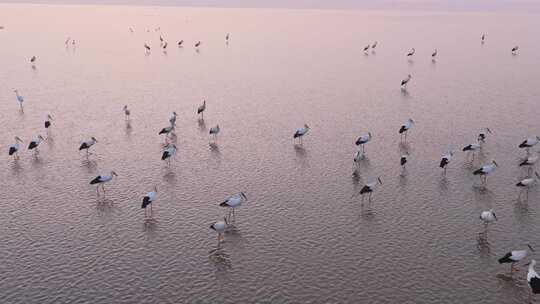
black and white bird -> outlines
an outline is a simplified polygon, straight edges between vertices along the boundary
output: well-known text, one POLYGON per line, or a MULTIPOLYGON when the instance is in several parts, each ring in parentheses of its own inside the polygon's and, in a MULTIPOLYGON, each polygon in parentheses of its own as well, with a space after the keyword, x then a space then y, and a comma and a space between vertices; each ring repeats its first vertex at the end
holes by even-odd
POLYGON ((20 95, 18 90, 16 88, 14 91, 15 95, 16 93, 16 98, 18 103, 21 110, 23 110, 23 104, 25 100, 24 99, 22 95, 20 95))
POLYGON ((405 168, 408 161, 409 154, 407 153, 403 154, 402 154, 400 158, 400 164, 402 168, 405 168))
POLYGON ((403 79, 401 82, 401 86, 402 88, 406 88, 408 83, 409 83, 412 78, 411 74, 409 74, 408 73, 407 78, 403 79))
POLYGON ((33 137, 28 146, 28 150, 34 150, 36 154, 39 153, 38 148, 39 144, 45 139, 40 135, 36 135, 38 136, 33 137))
POLYGON ((497 217, 493 209, 491 209, 487 211, 482 211, 479 217, 483 222, 485 227, 485 231, 487 234, 488 225, 496 221, 497 221, 497 217))
POLYGON ((227 207, 229 210, 227 217, 229 223, 231 220, 231 216, 233 217, 233 221, 235 221, 235 209, 240 206, 244 203, 247 202, 247 197, 244 192, 240 192, 228 198, 219 205, 222 207, 227 207))
POLYGON ((35 57, 37 56, 32 56, 30 60, 30 61, 33 65, 35 63, 37 58, 35 57))
POLYGON ((181 40, 177 43, 178 47, 182 47, 184 40, 181 40))
POLYGON ((372 195, 378 185, 382 185, 382 181, 380 177, 378 177, 377 180, 369 183, 365 184, 357 194, 358 195, 359 193, 362 197, 362 202, 364 199, 366 194, 367 196, 368 194, 368 200, 371 201, 372 195))
POLYGON ((97 185, 96 191, 98 196, 99 196, 99 188, 101 187, 104 195, 105 193, 105 191, 104 184, 111 181, 112 180, 114 176, 119 176, 113 171, 109 172, 111 173, 103 174, 99 175, 92 180, 90 182, 91 185, 97 185))
POLYGON ((210 136, 213 136, 214 142, 218 141, 217 140, 217 135, 219 134, 220 130, 219 124, 214 127, 210 128, 209 133, 210 136))
POLYGON ((482 34, 481 39, 481 40, 482 45, 485 41, 485 34, 482 34))
POLYGON ((514 265, 522 260, 529 255, 529 251, 534 252, 534 250, 528 243, 527 245, 528 249, 519 250, 515 250, 507 253, 501 258, 497 261, 501 264, 506 263, 510 263, 510 272, 516 271, 518 269, 515 269, 514 265))
POLYGON ((228 33, 227 32, 225 39, 227 44, 229 42, 230 38, 230 34, 228 33))
POLYGON ((372 136, 371 132, 367 132, 369 133, 367 134, 362 135, 356 140, 355 145, 363 147, 362 148, 362 153, 366 152, 365 151, 365 144, 367 144, 370 140, 371 142, 372 136))
POLYGON ((173 132, 175 128, 174 125, 170 125, 167 127, 165 127, 160 130, 158 134, 159 135, 165 134, 165 141, 166 143, 169 136, 170 135, 175 133, 173 132))
POLYGON ((14 137, 15 143, 8 146, 8 153, 11 157, 13 154, 14 159, 19 159, 19 157, 18 153, 20 150, 20 145, 22 142, 22 140, 17 136, 14 137))
POLYGON ((151 47, 147 44, 146 43, 144 44, 145 50, 148 54, 151 50, 151 47))
POLYGON ((164 41, 164 39, 160 34, 159 38, 160 42, 160 45, 163 45, 164 41))
POLYGON ((513 55, 516 55, 518 50, 519 50, 519 46, 514 46, 516 47, 513 47, 511 51, 513 55))
POLYGON ((168 42, 165 41, 162 47, 162 48, 165 53, 168 45, 168 42))
POLYGON ((218 233, 218 244, 224 241, 224 234, 226 229, 228 225, 227 219, 228 218, 224 217, 223 221, 217 221, 210 225, 210 228, 218 233))
POLYGON ((172 144, 168 144, 163 150, 161 159, 166 161, 168 166, 170 166, 171 159, 174 157, 177 151, 176 145, 172 144))
POLYGON ((477 141, 480 143, 485 143, 486 139, 488 134, 492 134, 492 132, 489 127, 488 129, 487 127, 482 129, 481 129, 477 137, 477 141))
POLYGON ((89 149, 94 145, 98 142, 97 141, 95 137, 92 137, 88 140, 86 140, 82 142, 79 148, 79 151, 84 150, 86 150, 87 157, 89 154, 89 149))
POLYGON ((194 47, 195 45, 195 48, 199 48, 200 44, 201 46, 201 41, 197 41, 199 42, 195 43, 194 47))
POLYGON ((466 146, 462 149, 463 152, 467 152, 467 158, 469 157, 468 155, 472 155, 472 161, 474 161, 475 155, 477 151, 480 151, 481 147, 482 146, 478 143, 474 143, 466 146))
POLYGON ((365 46, 363 50, 365 54, 366 52, 366 55, 370 47, 369 43, 367 46, 365 46))
POLYGON ((206 109, 206 100, 203 100, 203 101, 202 105, 199 106, 197 110, 197 114, 199 115, 200 113, 201 119, 204 119, 204 112, 206 109))
POLYGON ((526 149, 527 154, 529 154, 530 148, 531 148, 540 142, 540 138, 539 136, 535 136, 535 137, 528 138, 521 142, 518 147, 526 149))
POLYGON ((125 115, 125 120, 129 120, 130 118, 130 114, 131 114, 130 110, 129 110, 127 105, 124 105, 123 110, 123 111, 125 115))
POLYGON ((415 48, 412 48, 411 51, 410 51, 407 53, 407 57, 412 57, 415 53, 415 48))
POLYGON ((148 192, 143 198, 141 208, 144 209, 145 213, 145 219, 148 219, 153 217, 153 213, 152 204, 156 199, 157 197, 158 189, 155 185, 153 191, 148 192), (150 216, 148 216, 147 207, 150 206, 150 216))
POLYGON ((529 285, 530 289, 530 292, 529 303, 532 303, 532 300, 533 294, 540 294, 540 275, 535 271, 534 267, 536 264, 536 260, 532 259, 528 266, 527 281, 529 285))
POLYGON ((52 117, 50 114, 47 114, 44 124, 45 129, 49 129, 52 125, 53 118, 52 117))
POLYGON ((534 165, 537 163, 540 158, 538 155, 534 155, 536 156, 529 156, 521 162, 520 163, 519 165, 520 167, 525 166, 527 167, 527 171, 530 175, 533 170, 534 165))
POLYGON ((400 132, 399 133, 401 137, 401 141, 403 141, 403 137, 405 141, 407 140, 407 136, 408 132, 411 128, 413 123, 415 123, 413 119, 409 118, 404 122, 406 123, 402 124, 398 132, 400 132))
POLYGON ((176 125, 177 115, 176 111, 175 113, 174 111, 169 119, 170 125, 175 127, 176 125))
POLYGON ((438 52, 437 49, 435 49, 431 56, 433 61, 434 60, 435 60, 437 56, 438 52))
POLYGON ((354 163, 358 165, 362 159, 364 159, 365 156, 363 152, 361 151, 356 151, 353 158, 354 163))
POLYGON ((376 41, 371 45, 372 51, 373 52, 374 51, 378 44, 378 42, 376 41))
POLYGON ((518 199, 518 201, 521 197, 523 192, 527 193, 526 194, 526 198, 528 201, 528 197, 529 189, 536 184, 539 179, 540 181, 540 175, 536 172, 533 174, 536 176, 532 177, 528 177, 522 180, 514 185, 520 188, 518 199))
POLYGON ((293 136, 293 139, 299 138, 300 144, 304 143, 303 142, 303 137, 307 134, 310 129, 310 127, 306 124, 305 123, 303 127, 296 130, 293 136))
POLYGON ((478 169, 473 172, 474 175, 479 175, 481 180, 483 186, 484 185, 485 186, 487 182, 487 175, 494 171, 497 166, 498 168, 498 164, 493 160, 491 164, 489 164, 485 165, 478 169))
POLYGON ((439 167, 443 169, 443 174, 446 175, 447 167, 448 165, 451 161, 453 157, 453 153, 454 152, 450 151, 449 152, 443 155, 441 159, 439 167))

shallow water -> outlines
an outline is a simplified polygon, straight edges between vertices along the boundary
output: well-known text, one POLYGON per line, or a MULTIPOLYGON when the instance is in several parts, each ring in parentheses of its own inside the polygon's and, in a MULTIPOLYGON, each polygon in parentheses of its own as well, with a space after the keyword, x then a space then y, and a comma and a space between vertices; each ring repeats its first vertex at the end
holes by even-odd
POLYGON ((498 265, 497 258, 528 243, 540 248, 539 189, 531 190, 528 202, 518 202, 515 184, 525 172, 516 165, 523 154, 516 146, 525 137, 539 134, 540 59, 537 15, 286 10, 0 5, 0 44, 0 124, 1 169, 0 287, 4 303, 385 303, 522 303, 527 296, 524 269, 512 280, 504 276, 509 267, 498 265), (457 150, 474 141, 481 127, 490 127, 494 132, 487 141, 481 163, 496 159, 500 167, 488 180, 488 191, 472 187, 479 182, 470 172, 480 164, 468 165, 464 154, 458 151, 444 179, 438 166, 441 155, 450 148, 457 150), (216 254, 216 234, 207 227, 226 213, 218 204, 226 197, 243 190, 250 201, 238 210, 236 228, 226 234, 226 241, 216 254), (26 151, 15 162, 4 152, 16 134, 26 141, 43 130, 42 124, 47 111, 54 116, 54 126, 37 159, 26 151), (163 139, 157 135, 172 111, 178 112, 178 154, 169 169, 160 159, 163 139), (106 186, 107 200, 100 203, 88 182, 101 172, 114 169, 120 176, 106 186), (371 131, 374 136, 357 176, 352 176, 356 136, 371 131), (156 224, 145 226, 140 203, 143 195, 157 184, 160 191, 154 207, 156 224), (350 195, 380 175, 384 184, 374 193, 371 211, 350 195), (479 244, 480 211, 493 208, 500 220, 489 229, 489 245, 479 244), (99 140, 89 161, 76 150, 80 141, 93 135, 99 140), (397 131, 408 116, 416 120, 407 145, 400 145, 397 131), (293 145, 292 133, 306 122, 312 127, 302 147, 293 145), (208 129, 218 123, 222 130, 216 147, 209 146, 208 129), (399 158, 405 148, 410 154, 406 177, 400 177, 399 158), (198 122, 195 112, 202 99, 208 100, 204 124, 198 122), (19 111, 12 89, 17 87, 25 98, 24 114, 19 111), (159 48, 157 26, 169 44, 166 55, 159 48), (133 115, 129 127, 125 124, 122 109, 128 103, 133 115), (400 90, 399 83, 409 73, 414 76, 406 92, 400 90), (376 53, 363 54, 362 47, 377 40, 376 53), (412 61, 404 58, 411 46, 418 50, 412 61), (434 64, 429 55, 437 47, 440 56, 434 64), (68 35, 76 40, 76 46, 64 47, 68 35), (35 54, 38 58, 35 70, 27 61, 35 54), (513 57, 509 50, 518 43, 520 53, 513 57), (154 47, 148 56, 142 47, 145 42, 154 47), (196 40, 203 41, 199 53, 192 47, 196 40), (486 44, 479 44, 482 32, 487 32, 486 44), (232 35, 228 46, 223 39, 227 32, 232 35), (183 49, 175 45, 179 39, 186 40, 183 49))

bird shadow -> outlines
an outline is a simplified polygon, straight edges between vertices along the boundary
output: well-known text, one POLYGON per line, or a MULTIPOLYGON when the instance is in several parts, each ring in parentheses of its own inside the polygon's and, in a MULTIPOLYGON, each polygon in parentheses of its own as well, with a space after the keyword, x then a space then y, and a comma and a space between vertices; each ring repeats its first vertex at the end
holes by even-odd
POLYGON ((176 182, 176 175, 174 171, 172 171, 170 167, 168 167, 166 168, 167 172, 163 175, 163 180, 169 184, 175 184, 176 182))
POLYGON ((100 196, 98 197, 95 205, 97 210, 103 213, 111 213, 116 209, 116 205, 114 201, 106 197, 100 196))
POLYGON ((232 264, 230 258, 230 257, 226 252, 224 248, 221 243, 218 242, 218 245, 213 249, 209 251, 209 261, 215 266, 218 271, 225 271, 232 268, 232 264))
POLYGON ((377 54, 376 51, 372 50, 371 53, 372 55, 376 55, 377 54))
POLYGON ((217 143, 213 142, 209 144, 209 148, 211 153, 216 156, 220 156, 221 153, 220 152, 219 145, 218 147, 217 143))
POLYGON ((87 158, 84 158, 81 163, 83 167, 85 167, 87 168, 89 173, 92 173, 96 171, 97 167, 97 163, 95 160, 91 160, 87 158))
POLYGON ((409 97, 410 95, 410 94, 407 88, 405 87, 401 87, 401 95, 404 97, 409 97))
POLYGON ((293 146, 297 157, 301 158, 305 158, 307 155, 307 150, 300 144, 296 144, 293 146))
POLYGON ((10 169, 12 173, 16 176, 20 174, 22 171, 22 165, 21 167, 19 159, 14 159, 14 160, 10 165, 10 169))
POLYGON ((146 233, 153 233, 157 231, 158 227, 158 221, 153 218, 146 218, 143 220, 142 227, 142 231, 146 233))
POLYGON ((198 121, 198 127, 201 132, 206 132, 207 130, 206 123, 204 119, 203 118, 199 118, 198 121))
POLYGON ((399 151, 400 153, 404 153, 411 154, 411 147, 409 142, 400 141, 398 145, 399 151))

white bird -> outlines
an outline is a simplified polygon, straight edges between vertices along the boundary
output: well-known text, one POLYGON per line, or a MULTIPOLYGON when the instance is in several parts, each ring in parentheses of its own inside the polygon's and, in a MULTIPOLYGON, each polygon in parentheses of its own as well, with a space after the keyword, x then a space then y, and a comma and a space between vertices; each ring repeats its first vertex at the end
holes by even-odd
POLYGON ((167 143, 167 140, 170 134, 173 134, 174 136, 174 132, 173 132, 175 128, 174 125, 169 125, 168 127, 162 128, 158 134, 159 135, 165 134, 165 143, 167 143))
POLYGON ((227 217, 229 221, 227 222, 230 222, 231 216, 232 214, 233 218, 233 221, 235 221, 235 209, 240 206, 242 205, 240 204, 247 202, 247 197, 244 192, 240 192, 240 193, 234 195, 228 198, 220 204, 221 207, 225 207, 229 208, 229 212, 227 217))
POLYGON ((371 182, 364 185, 358 193, 357 196, 359 193, 362 197, 362 202, 364 199, 366 194, 369 195, 368 200, 371 201, 372 195, 376 188, 379 184, 382 185, 382 181, 380 177, 378 177, 376 181, 371 182))
POLYGON ((481 212, 479 219, 480 218, 483 222, 485 227, 486 233, 489 224, 494 222, 497 221, 497 217, 493 210, 493 209, 490 210, 481 212))
POLYGON ((230 34, 228 32, 225 38, 227 43, 228 43, 228 42, 230 38, 230 34))
POLYGON ((68 37, 67 38, 65 41, 65 42, 66 48, 68 44, 71 39, 72 38, 68 37))
POLYGON ((404 153, 406 154, 401 155, 400 162, 400 166, 401 164, 402 168, 405 168, 407 161, 408 163, 408 158, 409 154, 408 153, 404 153))
POLYGON ((111 171, 111 172, 107 174, 103 174, 99 175, 92 180, 90 182, 91 185, 97 184, 96 192, 99 198, 99 187, 101 187, 103 191, 103 194, 105 194, 105 191, 104 184, 111 181, 112 180, 114 176, 119 176, 113 171, 111 171))
POLYGON ((224 233, 228 225, 227 219, 228 218, 224 217, 223 221, 217 221, 210 225, 210 228, 217 232, 218 234, 218 244, 224 241, 224 233))
POLYGON ((299 138, 300 140, 300 144, 304 143, 303 142, 302 140, 304 135, 306 135, 310 129, 310 127, 306 124, 304 124, 304 127, 297 129, 293 136, 293 139, 299 138))
POLYGON ((539 136, 535 136, 535 137, 528 138, 521 142, 518 147, 521 148, 525 148, 527 153, 528 154, 529 154, 530 148, 534 146, 540 142, 540 138, 539 136))
POLYGON ((92 137, 88 140, 86 140, 82 142, 79 148, 79 151, 84 150, 86 150, 86 154, 88 157, 89 153, 89 149, 94 145, 98 142, 97 141, 95 137, 92 137))
POLYGON ((159 38, 160 40, 160 44, 163 44, 164 40, 164 39, 160 34, 159 38))
POLYGON ((163 52, 166 53, 166 49, 168 45, 168 44, 169 43, 165 42, 162 47, 163 48, 163 52))
POLYGON ((210 128, 209 133, 210 136, 213 136, 214 140, 214 142, 217 141, 217 135, 219 134, 220 130, 219 124, 214 127, 210 128))
POLYGON ((406 123, 402 124, 398 132, 400 132, 399 133, 401 137, 401 141, 403 141, 403 136, 406 142, 407 139, 407 136, 408 132, 411 128, 413 123, 415 123, 413 119, 409 118, 404 122, 406 123))
POLYGON ((202 105, 199 106, 197 110, 197 114, 200 114, 201 115, 201 119, 204 119, 204 112, 206 108, 206 100, 203 100, 203 101, 202 105))
POLYGON ((415 53, 415 48, 412 48, 410 52, 408 54, 407 52, 407 57, 410 57, 414 55, 415 53))
POLYGON ((536 261, 534 259, 529 263, 527 277, 527 281, 530 287, 530 292, 529 303, 532 303, 532 300, 533 294, 539 294, 540 292, 540 278, 539 274, 535 271, 534 266, 536 265, 536 261))
POLYGON ((438 53, 437 49, 435 49, 431 56, 433 60, 435 59, 438 53))
POLYGON ((485 41, 485 34, 482 34, 481 39, 481 40, 482 45, 485 41))
POLYGON ((371 49, 372 47, 372 52, 377 46, 378 42, 376 41, 372 44, 371 49))
POLYGON ((453 153, 454 152, 450 151, 448 153, 443 155, 440 162, 440 168, 443 168, 444 175, 446 175, 446 173, 447 167, 453 157, 453 153))
POLYGON ((533 169, 534 165, 537 163, 540 158, 537 154, 536 156, 529 156, 519 164, 520 167, 524 166, 528 167, 528 174, 530 174, 533 169))
POLYGON ((153 191, 147 193, 143 198, 141 208, 145 210, 145 219, 152 218, 153 214, 152 204, 156 199, 158 190, 157 186, 155 186, 153 191), (150 217, 148 217, 147 212, 147 208, 150 204, 150 217))
POLYGON ((124 105, 123 109, 125 116, 125 120, 129 120, 130 118, 130 114, 131 114, 130 110, 129 110, 127 105, 124 105))
POLYGON ((176 126, 177 115, 176 111, 175 113, 174 111, 169 119, 169 123, 170 121, 171 126, 176 126))
POLYGON ((197 48, 201 45, 201 41, 197 41, 199 42, 195 43, 194 47, 195 45, 195 48, 197 48))
POLYGON ((527 245, 528 249, 520 250, 515 250, 507 253, 501 258, 497 261, 501 264, 505 263, 509 263, 511 264, 510 271, 511 273, 516 270, 514 267, 515 263, 517 263, 522 260, 529 254, 529 250, 534 253, 534 249, 528 244, 527 245))
POLYGON ((35 57, 37 56, 32 56, 30 60, 30 61, 32 64, 35 63, 37 58, 35 57))
POLYGON ((480 131, 478 135, 477 140, 480 143, 484 143, 487 137, 487 134, 492 134, 492 130, 491 132, 490 128, 485 128, 481 130, 480 131))
POLYGON ((540 180, 540 176, 536 171, 535 173, 535 177, 529 177, 522 180, 514 185, 522 189, 520 191, 519 193, 518 200, 520 199, 523 192, 524 190, 526 193, 526 198, 528 201, 528 196, 529 190, 532 186, 536 184, 538 178, 538 180, 540 180))
POLYGON ((14 91, 16 95, 17 103, 18 101, 21 110, 23 110, 23 107, 24 99, 22 95, 21 96, 16 88, 14 91))
POLYGON ((371 132, 368 132, 368 134, 361 135, 356 141, 355 144, 362 147, 362 153, 366 152, 365 151, 365 147, 364 145, 368 143, 372 138, 372 136, 371 132))
POLYGON ((22 143, 22 140, 17 136, 15 136, 14 139, 15 139, 15 143, 8 146, 8 153, 11 157, 12 154, 14 157, 14 159, 19 159, 18 151, 20 150, 20 144, 18 143, 22 143))
POLYGON ((167 165, 170 165, 171 158, 175 155, 177 150, 176 145, 172 144, 168 144, 163 151, 161 159, 167 161, 167 165))
POLYGON ((354 155, 353 160, 356 164, 360 164, 359 163, 364 157, 364 153, 363 155, 362 151, 356 151, 354 155))
POLYGON ((479 175, 482 182, 482 185, 486 185, 487 181, 487 175, 494 171, 497 166, 498 168, 498 164, 493 160, 491 164, 489 164, 485 165, 478 169, 473 172, 474 175, 479 175))
POLYGON ((147 53, 149 53, 151 51, 151 47, 147 44, 145 42, 144 46, 147 53))
POLYGON ((182 47, 182 45, 184 41, 185 40, 181 40, 177 43, 178 47, 182 47))
POLYGON ((516 46, 511 49, 513 50, 511 50, 513 55, 516 55, 518 50, 519 50, 519 46, 516 46))
POLYGON ((469 154, 472 154, 472 161, 474 161, 475 156, 476 152, 480 150, 481 149, 481 145, 478 143, 474 143, 466 146, 461 150, 468 153, 467 157, 467 159, 469 154))
POLYGON ((406 88, 407 84, 409 83, 412 78, 411 74, 408 74, 406 79, 403 79, 401 82, 401 86, 402 88, 406 88))
POLYGON ((45 139, 40 135, 36 135, 38 136, 33 137, 28 146, 28 150, 34 150, 36 154, 39 153, 38 148, 39 144, 45 139))
POLYGON ((365 53, 367 53, 370 47, 369 43, 368 45, 363 48, 365 49, 363 49, 365 53))
POLYGON ((49 114, 47 114, 44 124, 44 126, 47 130, 48 129, 52 126, 52 121, 53 119, 51 115, 49 114))

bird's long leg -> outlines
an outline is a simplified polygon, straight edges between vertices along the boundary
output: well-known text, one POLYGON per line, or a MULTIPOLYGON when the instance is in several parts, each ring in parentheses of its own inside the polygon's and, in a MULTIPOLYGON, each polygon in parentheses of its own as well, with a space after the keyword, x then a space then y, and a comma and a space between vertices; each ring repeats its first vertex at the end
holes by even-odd
POLYGON ((372 197, 372 192, 369 193, 368 201, 372 202, 371 201, 372 197))
POLYGON ((442 169, 444 169, 443 172, 443 173, 446 177, 447 170, 446 166, 442 169))
POLYGON ((99 184, 96 188, 97 197, 99 197, 99 184))
POLYGON ((144 217, 146 220, 147 216, 147 210, 148 209, 144 208, 144 213, 145 213, 144 217))
POLYGON ((150 204, 150 217, 153 218, 153 211, 152 204, 150 204))
POLYGON ((528 201, 529 192, 529 188, 527 186, 526 191, 526 200, 528 201))
POLYGON ((365 151, 365 146, 366 145, 362 144, 362 151, 363 155, 365 151))

